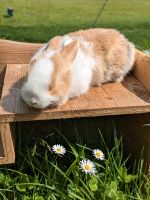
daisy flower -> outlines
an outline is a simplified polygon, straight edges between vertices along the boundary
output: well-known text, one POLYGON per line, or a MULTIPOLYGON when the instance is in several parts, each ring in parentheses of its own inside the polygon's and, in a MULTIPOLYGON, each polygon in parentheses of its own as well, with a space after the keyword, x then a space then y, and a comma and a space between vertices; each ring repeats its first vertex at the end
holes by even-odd
POLYGON ((94 157, 99 160, 100 158, 100 160, 104 160, 105 156, 103 152, 99 149, 94 149, 93 152, 94 157))
POLYGON ((66 152, 66 150, 62 145, 58 144, 57 145, 53 145, 52 150, 53 152, 61 156, 62 154, 63 156, 66 152))
POLYGON ((95 167, 94 163, 91 161, 87 159, 83 159, 85 160, 80 161, 80 167, 84 173, 85 172, 87 174, 94 174, 96 170, 95 167))

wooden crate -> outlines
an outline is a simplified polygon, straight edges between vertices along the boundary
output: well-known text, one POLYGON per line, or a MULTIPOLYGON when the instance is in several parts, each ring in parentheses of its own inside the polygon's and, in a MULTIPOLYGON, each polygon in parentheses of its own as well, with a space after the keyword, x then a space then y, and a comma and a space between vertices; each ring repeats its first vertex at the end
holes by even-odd
MULTIPOLYGON (((29 60, 33 54, 42 44, 36 44, 22 43, 4 40, 0 40, 0 63, 1 70, 0 83, 2 84, 0 114, 0 121, 1 125, 0 132, 0 163, 11 163, 15 162, 14 139, 11 129, 13 122, 24 121, 47 120, 57 119, 76 118, 86 117, 107 116, 114 115, 120 122, 121 127, 127 127, 128 122, 131 118, 135 119, 136 123, 129 127, 127 133, 135 129, 136 125, 143 119, 142 123, 149 123, 150 109, 150 56, 147 55, 143 56, 142 52, 137 50, 137 57, 135 65, 134 72, 126 77, 126 79, 121 83, 110 83, 106 84, 101 87, 96 87, 92 88, 84 95, 78 98, 68 101, 65 105, 55 108, 42 111, 30 108, 20 99, 20 88, 25 79, 27 67, 29 60), (146 121, 143 114, 147 116, 146 121), (126 120, 124 122, 123 119, 125 115, 126 120)), ((138 137, 138 143, 146 141, 150 141, 150 136, 147 133, 144 140, 142 140, 142 136, 140 133, 141 128, 139 128, 137 133, 138 137)), ((149 146, 146 151, 150 151, 150 142, 149 142, 149 146)), ((136 135, 134 132, 134 138, 136 142, 136 135)), ((143 130, 147 132, 147 129, 143 130)))

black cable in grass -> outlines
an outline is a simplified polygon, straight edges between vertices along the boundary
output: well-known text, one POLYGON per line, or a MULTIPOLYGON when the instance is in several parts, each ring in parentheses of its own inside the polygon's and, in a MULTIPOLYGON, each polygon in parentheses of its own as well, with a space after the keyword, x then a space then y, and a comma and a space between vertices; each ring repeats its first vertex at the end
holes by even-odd
POLYGON ((98 20, 102 14, 102 12, 103 12, 105 8, 108 3, 109 0, 104 0, 104 2, 97 15, 92 25, 90 26, 93 27, 96 25, 96 24, 98 20))

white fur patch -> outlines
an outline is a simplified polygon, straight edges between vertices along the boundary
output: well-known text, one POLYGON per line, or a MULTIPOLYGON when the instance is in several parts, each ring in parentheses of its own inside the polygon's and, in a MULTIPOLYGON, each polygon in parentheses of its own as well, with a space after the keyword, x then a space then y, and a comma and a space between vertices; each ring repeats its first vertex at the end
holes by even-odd
POLYGON ((78 36, 72 36, 66 35, 65 37, 64 35, 62 42, 62 46, 64 47, 71 43, 73 41, 77 41, 81 42, 84 47, 90 49, 92 48, 92 44, 90 42, 84 41, 86 40, 82 37, 78 36))
POLYGON ((73 98, 74 97, 79 96, 84 93, 89 89, 91 82, 93 73, 93 69, 95 65, 95 59, 91 56, 86 54, 83 50, 79 48, 77 55, 72 67, 72 81, 71 86, 69 92, 69 98, 73 98))
POLYGON ((33 107, 39 108, 43 108, 48 106, 51 102, 56 101, 56 98, 51 96, 50 96, 49 92, 50 78, 52 75, 54 68, 53 64, 50 60, 50 59, 44 56, 42 57, 39 58, 41 59, 37 59, 36 63, 32 67, 31 71, 28 76, 27 81, 22 88, 22 89, 21 93, 24 100, 27 104, 33 107))
POLYGON ((38 50, 33 56, 31 60, 31 63, 33 59, 34 60, 38 58, 39 58, 40 54, 41 56, 44 50, 47 46, 49 44, 45 44, 39 49, 38 50))
POLYGON ((65 46, 75 40, 81 42, 85 49, 88 49, 88 51, 91 52, 91 56, 89 52, 89 55, 88 55, 79 47, 77 55, 73 63, 72 68, 72 81, 69 92, 68 97, 71 98, 78 96, 79 96, 84 93, 88 90, 90 86, 93 73, 93 68, 95 64, 95 60, 92 56, 92 46, 89 42, 85 41, 83 37, 77 36, 71 36, 67 35, 63 37, 63 46, 65 46))
POLYGON ((38 85, 42 85, 41 84, 45 86, 50 84, 50 78, 53 71, 53 67, 54 69, 52 62, 47 58, 43 56, 44 57, 42 57, 38 60, 37 60, 35 65, 33 67, 28 77, 28 81, 30 82, 31 80, 31 82, 35 81, 38 85))
POLYGON ((66 35, 65 37, 64 35, 62 42, 62 46, 64 47, 71 43, 73 40, 70 36, 66 35))

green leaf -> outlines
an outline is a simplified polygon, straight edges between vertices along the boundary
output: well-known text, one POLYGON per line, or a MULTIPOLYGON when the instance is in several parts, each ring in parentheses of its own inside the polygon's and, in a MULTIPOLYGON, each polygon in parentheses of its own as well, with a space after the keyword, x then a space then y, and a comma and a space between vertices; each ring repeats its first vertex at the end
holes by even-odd
POLYGON ((115 191, 117 191, 117 187, 118 185, 116 181, 111 181, 110 188, 111 189, 115 191))
POLYGON ((98 190, 98 180, 96 178, 92 178, 89 182, 89 186, 91 190, 92 192, 93 190, 93 192, 98 190))
POLYGON ((69 145, 76 159, 77 157, 78 159, 79 155, 75 148, 70 144, 69 145))
POLYGON ((23 196, 23 200, 30 200, 32 199, 28 196, 23 196))
POLYGON ((116 181, 111 181, 110 185, 107 184, 106 195, 110 198, 116 198, 117 200, 116 196, 117 198, 117 187, 118 185, 116 181))
POLYGON ((134 180, 136 180, 134 179, 138 176, 130 174, 128 176, 127 172, 127 168, 125 167, 120 167, 118 171, 119 174, 121 179, 122 180, 126 183, 128 183, 134 180))
POLYGON ((8 187, 12 185, 11 184, 12 181, 10 177, 6 175, 5 178, 4 185, 8 187))
POLYGON ((76 194, 72 192, 70 192, 68 196, 73 199, 75 199, 75 198, 79 200, 86 200, 76 194))
POLYGON ((26 187, 22 185, 16 185, 16 187, 17 191, 22 192, 26 192, 26 187))
POLYGON ((117 191, 117 195, 119 200, 126 200, 126 194, 121 191, 117 191))
POLYGON ((74 184, 70 183, 67 185, 67 190, 68 192, 72 192, 76 190, 74 184))
POLYGON ((126 175, 124 178, 125 183, 128 183, 134 180, 135 180, 136 176, 137 175, 126 175))
POLYGON ((123 177, 123 167, 122 166, 118 169, 118 173, 121 178, 123 177))
POLYGON ((26 187, 29 188, 27 189, 31 190, 35 188, 35 186, 30 185, 26 187))
POLYGON ((22 181, 25 182, 29 182, 29 178, 27 174, 22 174, 24 175, 20 177, 22 177, 22 181))
POLYGON ((42 196, 37 196, 36 195, 35 200, 44 200, 44 197, 42 196))
POLYGON ((5 177, 3 173, 0 173, 0 183, 3 184, 5 180, 5 177))

